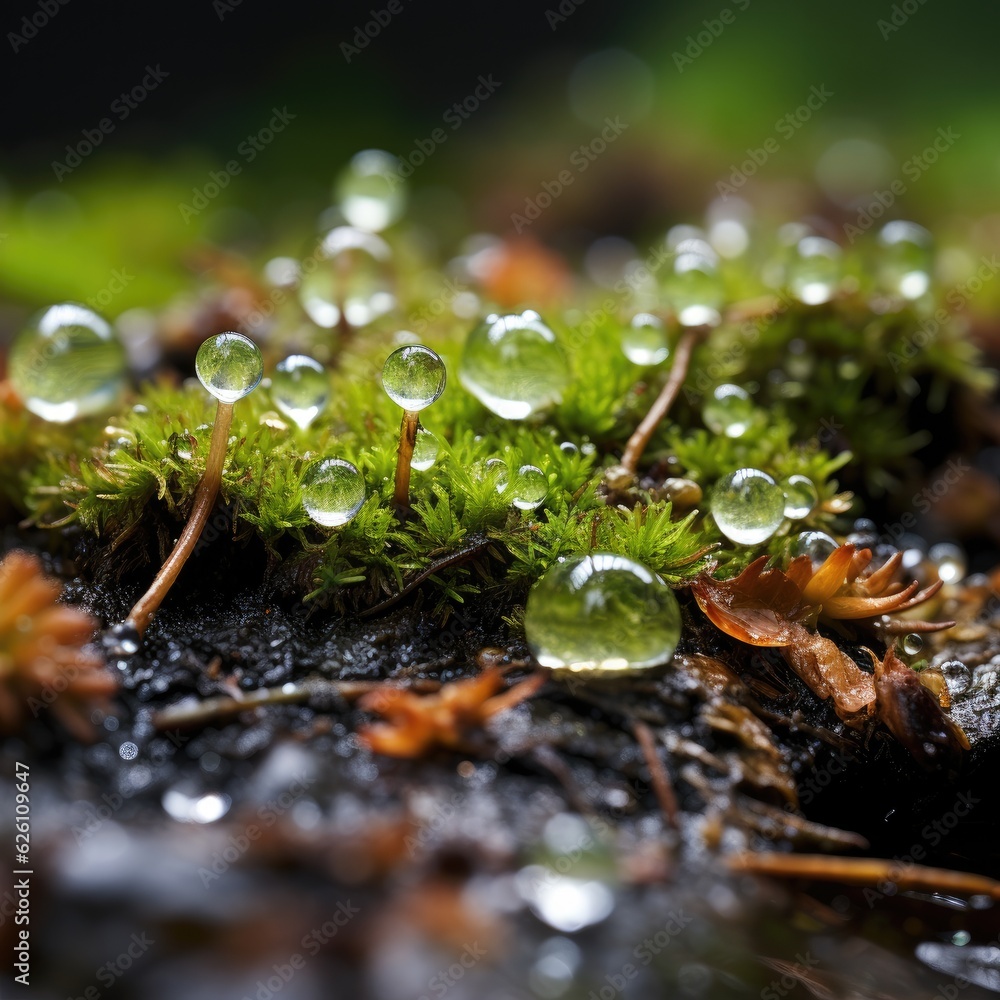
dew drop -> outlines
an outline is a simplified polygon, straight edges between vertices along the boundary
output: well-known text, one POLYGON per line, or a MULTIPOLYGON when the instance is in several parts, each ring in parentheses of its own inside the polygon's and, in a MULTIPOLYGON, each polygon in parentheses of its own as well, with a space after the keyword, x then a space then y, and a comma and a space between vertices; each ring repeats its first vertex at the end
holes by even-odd
POLYGON ((203 386, 215 397, 224 403, 232 403, 242 398, 255 389, 260 382, 263 374, 263 363, 260 350, 250 339, 236 332, 225 332, 204 340, 197 353, 195 363, 196 373, 203 386))
POLYGON ((814 569, 819 567, 838 546, 837 541, 828 534, 818 531, 807 531, 799 534, 795 537, 792 549, 792 556, 809 556, 814 569))
POLYGON ((960 660, 949 660, 940 665, 940 670, 944 678, 950 694, 955 695, 965 692, 972 683, 972 674, 968 667, 960 660))
POLYGON ((807 476, 795 474, 789 477, 781 483, 784 499, 784 516, 792 520, 801 520, 809 515, 818 502, 818 495, 815 485, 807 476))
POLYGON ((302 492, 303 506, 310 518, 325 527, 338 527, 350 521, 357 513, 365 500, 365 489, 362 475, 353 464, 340 458, 328 458, 311 464, 304 473, 302 480, 302 492))
POLYGON ((817 236, 806 236, 798 242, 794 255, 788 266, 788 284, 795 297, 805 304, 816 305, 829 301, 833 296, 839 283, 841 271, 841 252, 837 244, 828 239, 817 236))
POLYGON ((935 567, 937 572, 938 578, 946 584, 958 583, 967 575, 967 562, 965 554, 960 547, 952 543, 940 543, 931 547, 928 552, 928 558, 935 567))
POLYGON ((921 636, 916 633, 909 633, 902 637, 900 644, 902 651, 908 656, 916 656, 922 649, 924 644, 921 636))
POLYGON ((624 355, 634 364, 644 366, 660 365, 669 356, 669 348, 666 330, 663 322, 655 315, 648 313, 638 313, 632 319, 628 327, 623 330, 621 337, 621 344, 624 355))
POLYGON ((435 463, 439 454, 440 442, 435 434, 423 427, 418 427, 411 460, 411 467, 419 471, 425 471, 431 468, 435 463))
POLYGON ((888 223, 880 231, 878 239, 881 249, 878 261, 878 275, 880 283, 888 290, 910 300, 919 298, 929 290, 932 263, 931 234, 923 227, 910 221, 896 220, 888 223))
POLYGON ((548 481, 542 470, 535 466, 529 464, 521 465, 513 478, 512 489, 512 502, 515 507, 522 510, 534 510, 544 502, 548 489, 548 481))
POLYGON ((752 545, 762 543, 772 536, 784 520, 784 497, 781 489, 770 476, 760 470, 752 468, 742 468, 720 479, 712 489, 710 504, 717 526, 726 537, 737 544, 752 545))
POLYGON ((380 232, 402 217, 406 202, 405 181, 399 176, 397 159, 383 150, 369 149, 357 153, 335 181, 334 196, 343 215, 352 226, 371 232, 380 232))
POLYGON ((648 668, 670 661, 680 636, 680 611, 672 590, 660 577, 641 564, 620 555, 598 552, 555 563, 529 593, 524 623, 527 642, 539 664, 559 671, 620 673, 648 668))
POLYGON ((407 345, 396 350, 389 356, 383 366, 382 381, 384 390, 393 401, 409 412, 419 411, 435 402, 443 392, 446 384, 446 370, 444 362, 436 352, 422 345, 407 345))
POLYGON ((459 377, 463 387, 494 413, 505 419, 524 419, 559 402, 570 378, 567 363, 552 331, 535 312, 530 310, 519 314, 492 315, 470 332, 465 345, 459 370, 459 377))
POLYGON ((327 405, 330 393, 330 386, 326 371, 320 363, 310 357, 302 355, 291 355, 279 363, 271 380, 271 396, 278 409, 301 428, 305 429, 327 405))
POLYGON ((580 450, 574 442, 566 440, 560 443, 559 448, 562 453, 568 456, 572 457, 580 454, 580 450))
POLYGON ((741 387, 733 384, 724 384, 715 387, 703 406, 702 415, 704 423, 714 433, 736 438, 742 437, 752 425, 755 414, 755 408, 749 393, 741 387))
POLYGON ((37 314, 15 338, 9 352, 9 377, 14 388, 28 410, 50 422, 62 423, 109 408, 119 396, 124 384, 126 365, 125 351, 109 324, 92 310, 73 302, 52 306, 37 314))
POLYGON ((337 326, 343 316, 352 327, 364 327, 396 306, 391 273, 391 251, 389 245, 376 234, 347 226, 341 226, 329 231, 320 244, 312 270, 304 275, 299 287, 299 297, 303 307, 314 323, 327 329, 337 326))
POLYGON ((720 322, 719 309, 723 300, 723 289, 717 273, 718 255, 705 240, 698 238, 684 239, 678 243, 670 274, 667 280, 667 294, 679 321, 684 326, 716 325, 720 322))

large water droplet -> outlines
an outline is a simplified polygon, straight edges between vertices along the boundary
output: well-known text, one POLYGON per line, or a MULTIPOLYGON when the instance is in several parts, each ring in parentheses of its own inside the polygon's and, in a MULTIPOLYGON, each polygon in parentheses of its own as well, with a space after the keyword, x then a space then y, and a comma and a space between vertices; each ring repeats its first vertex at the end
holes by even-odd
POLYGON ((669 355, 668 339, 664 323, 655 315, 648 313, 639 313, 633 317, 628 327, 623 330, 621 337, 622 349, 628 360, 637 365, 650 366, 662 363, 669 355))
POLYGON ((263 374, 263 362, 260 350, 250 339, 236 332, 225 332, 206 339, 198 350, 195 363, 196 373, 203 386, 215 397, 224 403, 232 403, 242 398, 255 389, 260 382, 263 374))
POLYGON ((918 633, 909 633, 902 637, 900 644, 902 651, 908 656, 914 656, 920 653, 923 647, 923 639, 918 633))
MULTIPOLYGON (((548 482, 542 470, 533 465, 527 464, 521 466, 513 477, 512 488, 512 504, 520 510, 534 510, 543 503, 546 497, 548 488, 548 482)), ((508 487, 506 482, 497 482, 498 491, 502 492, 508 487)))
POLYGON ((125 379, 125 352, 109 324, 90 309, 72 302, 50 307, 34 317, 15 339, 9 351, 9 380, 29 411, 49 421, 61 423, 111 407, 120 393, 125 379))
POLYGON ((668 585, 648 568, 623 556, 599 552, 568 559, 552 566, 529 593, 524 623, 528 644, 539 663, 552 669, 576 672, 594 671, 616 673, 639 670, 668 662, 680 637, 680 615, 677 601, 668 585))
POLYGON ((393 308, 395 304, 390 267, 391 251, 388 244, 378 235, 343 225, 332 230, 323 238, 310 272, 305 269, 299 288, 299 296, 303 307, 314 323, 327 329, 337 326, 343 316, 353 327, 364 327, 393 308))
POLYGON ((828 239, 817 236, 807 236, 798 242, 794 255, 788 266, 788 283, 791 291, 802 303, 813 305, 825 303, 833 297, 839 283, 841 271, 841 252, 837 244, 828 239))
POLYGON ((316 462, 309 466, 302 478, 302 497, 304 509, 313 520, 326 527, 337 527, 350 521, 357 513, 365 500, 365 489, 362 475, 352 463, 339 458, 330 458, 316 462))
POLYGON ((271 396, 279 410, 292 420, 301 428, 306 428, 327 405, 330 393, 330 386, 326 371, 320 363, 310 357, 302 355, 291 355, 279 363, 271 380, 271 396))
POLYGON ((930 233, 923 227, 910 221, 897 220, 887 223, 880 232, 878 241, 881 248, 878 260, 878 273, 880 281, 886 289, 910 300, 920 298, 929 288, 932 263, 932 242, 930 233))
POLYGON ((679 321, 684 326, 714 325, 720 322, 719 309, 723 300, 723 290, 717 272, 717 254, 705 240, 696 238, 682 240, 677 246, 675 258, 672 263, 672 271, 667 280, 667 293, 679 321))
POLYGON ((945 679, 950 694, 957 695, 965 692, 972 683, 972 673, 966 665, 960 660, 949 660, 940 665, 940 670, 945 679))
POLYGON ((818 568, 838 546, 837 541, 828 534, 818 531, 807 531, 796 535, 792 549, 792 555, 795 557, 804 555, 809 557, 814 569, 818 568))
POLYGON ((784 497, 781 489, 770 476, 760 470, 752 468, 742 468, 720 479, 712 489, 710 504, 717 526, 726 537, 737 544, 754 545, 764 542, 774 534, 784 519, 784 497))
POLYGON ((411 467, 419 471, 425 471, 431 468, 435 463, 439 454, 440 444, 439 440, 434 433, 422 427, 418 427, 411 460, 411 467))
POLYGON ((724 384, 715 387, 703 405, 702 416, 706 426, 716 434, 723 434, 731 438, 740 438, 752 425, 756 409, 748 392, 741 387, 733 384, 724 384))
POLYGON ((383 150, 369 149, 357 153, 337 179, 334 189, 334 196, 344 216, 351 225, 370 232, 379 232, 400 218, 405 208, 406 196, 405 181, 399 176, 397 159, 383 150))
POLYGON ((568 366, 554 334, 533 310, 518 314, 492 315, 472 330, 467 339, 460 364, 459 375, 462 386, 493 412, 506 419, 522 419, 559 402, 569 380, 568 366))
POLYGON ((422 345, 409 345, 396 349, 385 361, 382 373, 382 382, 384 390, 394 402, 411 412, 419 411, 435 402, 443 392, 446 384, 446 370, 444 362, 436 352, 422 345))
POLYGON ((952 543, 940 543, 931 547, 928 552, 928 558, 935 566, 939 579, 946 584, 958 583, 967 575, 967 560, 964 552, 959 546, 952 543))
POLYGON ((818 494, 815 486, 809 478, 803 475, 795 474, 784 480, 781 485, 784 498, 784 516, 792 520, 800 520, 808 516, 818 502, 818 494))

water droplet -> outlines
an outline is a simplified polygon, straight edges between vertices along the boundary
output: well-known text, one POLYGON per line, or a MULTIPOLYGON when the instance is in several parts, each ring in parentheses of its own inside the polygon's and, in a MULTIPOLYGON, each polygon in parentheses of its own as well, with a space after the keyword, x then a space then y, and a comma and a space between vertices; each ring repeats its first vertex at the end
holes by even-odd
POLYGON ((916 656, 922 649, 924 644, 921 636, 916 633, 909 633, 900 639, 900 646, 903 652, 908 656, 916 656))
POLYGON ((629 326, 624 329, 621 336, 622 351, 633 364, 644 366, 659 365, 669 356, 668 338, 664 324, 656 315, 648 313, 639 313, 633 317, 629 326))
POLYGON ((396 306, 391 275, 391 251, 388 244, 378 235, 343 225, 328 232, 319 247, 313 269, 304 275, 299 287, 299 297, 303 307, 314 323, 327 329, 337 326, 343 316, 353 327, 364 327, 396 306))
POLYGON ((120 623, 114 625, 105 632, 102 638, 102 644, 107 651, 109 656, 117 658, 128 657, 134 655, 140 647, 140 637, 138 631, 132 626, 125 623, 120 623))
POLYGON ((967 561, 964 551, 958 546, 952 543, 939 543, 930 548, 927 555, 936 568, 938 577, 946 584, 958 583, 967 575, 967 561))
POLYGON ((648 568, 623 556, 598 552, 555 563, 529 593, 524 623, 528 644, 539 664, 556 670, 614 672, 635 671, 665 663, 671 658, 680 636, 680 615, 677 601, 668 585, 648 568))
POLYGON ((314 463, 307 468, 302 479, 302 496, 304 509, 313 520, 326 527, 338 527, 350 521, 357 513, 365 500, 365 489, 362 475, 352 463, 339 458, 329 458, 314 463))
POLYGON ((717 254, 705 240, 695 238, 682 240, 677 246, 676 255, 672 263, 672 271, 667 280, 668 297, 680 323, 685 326, 715 325, 720 322, 719 308, 723 300, 723 290, 717 274, 717 254))
POLYGON ((574 442, 568 441, 562 441, 559 446, 561 452, 568 456, 574 456, 580 454, 580 450, 574 442))
POLYGON ((567 363, 553 333, 535 312, 530 310, 520 314, 492 315, 472 330, 467 339, 460 364, 459 375, 463 387, 493 412, 505 419, 523 419, 559 402, 569 380, 567 363))
POLYGON ((784 516, 792 520, 799 520, 808 516, 816 505, 818 501, 818 495, 815 485, 808 477, 796 474, 789 477, 781 483, 784 499, 784 516))
POLYGON ((950 694, 955 695, 965 692, 972 683, 972 674, 968 667, 960 660, 950 660, 940 665, 939 669, 944 677, 950 694))
POLYGON ((930 285, 930 273, 932 265, 931 234, 923 227, 910 221, 896 220, 888 223, 882 228, 878 239, 881 249, 878 259, 878 276, 883 287, 909 300, 917 299, 926 293, 930 285))
POLYGON ((971 942, 971 934, 966 930, 960 930, 953 933, 951 940, 952 944, 959 947, 963 947, 971 942))
POLYGON ((397 349, 388 357, 383 367, 382 376, 383 387, 388 396, 405 410, 412 412, 421 410, 435 402, 444 390, 446 382, 446 369, 443 361, 437 353, 422 345, 409 345, 397 349))
POLYGON ((567 933, 574 933, 585 927, 601 922, 609 916, 614 908, 614 893, 603 882, 562 875, 543 865, 529 865, 519 871, 515 879, 518 892, 538 918, 557 930, 567 933))
POLYGON ((837 541, 828 534, 818 531, 807 531, 799 534, 795 537, 792 549, 792 555, 796 557, 804 555, 809 557, 814 568, 818 568, 838 546, 837 541))
POLYGON ((752 545, 762 543, 772 536, 784 520, 784 496, 781 489, 770 476, 758 469, 742 468, 720 479, 711 490, 710 504, 717 526, 726 537, 737 544, 752 545))
POLYGON ((344 216, 351 225, 370 232, 379 232, 398 220, 404 212, 406 201, 405 181, 399 176, 397 159, 383 150, 369 149, 357 153, 337 179, 334 189, 334 196, 344 216))
POLYGON ((123 761, 133 761, 138 755, 138 746, 132 741, 122 743, 119 749, 119 755, 123 761))
POLYGON ((330 396, 330 386, 326 371, 320 363, 305 355, 291 355, 279 363, 271 380, 271 396, 279 410, 304 430, 326 406, 330 396))
POLYGON ((9 375, 11 383, 29 411, 51 422, 62 423, 106 409, 116 401, 124 385, 125 373, 125 351, 109 324, 90 309, 72 302, 52 306, 36 315, 14 340, 9 352, 9 375))
POLYGON ((411 461, 411 467, 419 471, 425 471, 431 468, 435 463, 439 454, 440 442, 435 434, 423 427, 418 428, 411 461))
MULTIPOLYGON (((520 510, 534 510, 543 503, 547 495, 548 483, 546 476, 538 467, 529 464, 521 465, 513 478, 512 491, 512 504, 520 510)), ((498 482, 498 488, 502 493, 507 487, 506 482, 501 489, 498 482)))
POLYGON ((232 403, 242 398, 255 389, 260 382, 263 374, 263 363, 260 350, 250 339, 236 332, 225 332, 206 339, 197 352, 195 365, 197 375, 203 386, 215 397, 225 403, 232 403))
POLYGON ((231 802, 229 796, 214 791, 206 794, 189 793, 179 786, 165 790, 161 800, 164 810, 175 820, 179 822, 206 824, 211 823, 221 818, 228 812, 231 802))
POLYGON ((714 433, 736 438, 742 437, 752 425, 755 414, 755 408, 749 393, 741 387, 733 384, 724 384, 715 387, 703 406, 702 415, 704 423, 714 433))
POLYGON ((828 239, 817 236, 806 236, 797 243, 795 254, 788 266, 788 284, 793 294, 805 304, 816 305, 829 301, 833 296, 839 283, 841 271, 841 252, 837 244, 828 239))

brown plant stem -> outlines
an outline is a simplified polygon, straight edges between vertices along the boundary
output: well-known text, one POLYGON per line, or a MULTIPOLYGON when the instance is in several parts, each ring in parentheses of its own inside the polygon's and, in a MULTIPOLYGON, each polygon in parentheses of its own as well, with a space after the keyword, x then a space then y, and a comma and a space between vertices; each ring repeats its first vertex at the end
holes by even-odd
POLYGON ((196 488, 190 516, 173 549, 147 591, 133 607, 125 623, 133 628, 141 637, 193 550, 213 509, 219 491, 233 413, 233 404, 219 400, 205 471, 196 488))
POLYGON ((689 328, 679 340, 670 374, 659 395, 626 444, 620 465, 630 473, 635 474, 642 455, 656 429, 668 413, 682 386, 686 377, 694 347, 705 331, 705 327, 689 328))
POLYGON ((412 457, 416 439, 419 422, 419 413, 404 410, 400 431, 400 436, 395 477, 394 506, 398 514, 408 512, 410 506, 409 499, 409 489, 412 457))

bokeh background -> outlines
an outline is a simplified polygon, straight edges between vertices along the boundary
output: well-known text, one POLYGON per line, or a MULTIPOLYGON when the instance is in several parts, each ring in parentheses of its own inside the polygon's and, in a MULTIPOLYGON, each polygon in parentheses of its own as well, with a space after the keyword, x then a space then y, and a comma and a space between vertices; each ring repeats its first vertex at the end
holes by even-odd
POLYGON ((4 114, 0 163, 0 327, 8 329, 24 308, 59 299, 87 299, 104 289, 121 268, 132 277, 105 310, 113 316, 134 306, 158 307, 191 282, 190 248, 203 238, 264 259, 278 252, 298 254, 330 199, 330 182, 356 150, 377 146, 405 159, 441 127, 447 137, 413 173, 411 218, 426 224, 427 238, 445 254, 470 231, 512 232, 511 217, 567 166, 573 151, 597 137, 605 115, 629 125, 530 230, 574 259, 598 236, 617 234, 644 246, 676 222, 697 222, 750 151, 778 145, 741 188, 762 220, 823 216, 837 231, 897 179, 905 185, 888 215, 913 218, 975 255, 996 244, 1000 142, 996 121, 1000 84, 995 68, 996 8, 961 13, 937 0, 868 3, 858 0, 820 7, 741 0, 681 4, 550 0, 481 6, 445 0, 283 5, 217 0, 152 5, 16 0, 2 13, 4 114), (205 210, 186 220, 178 208, 234 157, 244 168, 205 210), (266 126, 275 108, 286 108, 294 119, 247 163, 240 144, 266 126), (482 76, 500 84, 456 129, 444 115, 474 92, 482 76), (802 123, 775 128, 807 100, 815 87, 832 95, 802 123), (114 127, 78 165, 64 169, 104 118, 114 127), (131 107, 120 96, 143 84, 150 66, 166 75, 131 107), (913 161, 944 134, 934 163, 913 161))

